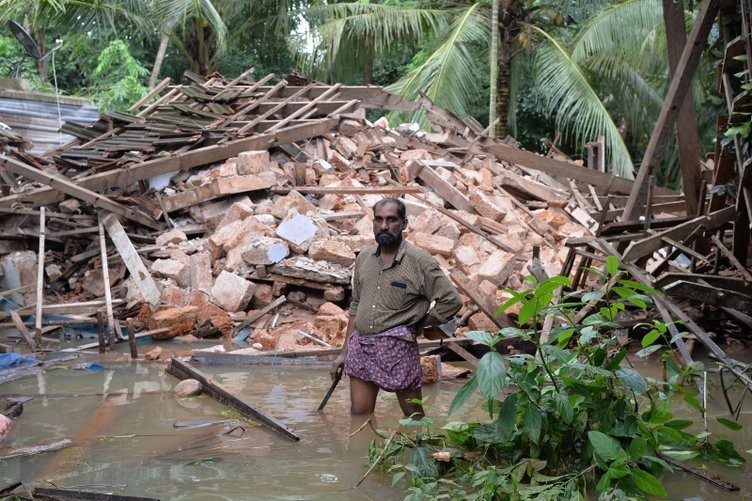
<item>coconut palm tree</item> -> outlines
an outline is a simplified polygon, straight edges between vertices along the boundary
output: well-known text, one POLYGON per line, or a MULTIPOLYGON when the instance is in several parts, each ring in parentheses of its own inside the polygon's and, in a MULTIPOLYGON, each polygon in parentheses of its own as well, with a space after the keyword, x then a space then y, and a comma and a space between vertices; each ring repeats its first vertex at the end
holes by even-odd
POLYGON ((325 68, 329 74, 338 75, 342 64, 353 69, 353 61, 367 38, 375 47, 387 50, 397 41, 408 40, 421 45, 410 70, 389 89, 408 98, 415 98, 420 90, 439 104, 465 117, 469 116, 469 104, 487 86, 498 91, 496 111, 500 124, 498 130, 504 136, 508 124, 514 125, 516 97, 521 89, 536 94, 539 108, 555 119, 555 124, 578 145, 604 135, 607 149, 607 163, 615 174, 631 178, 634 162, 631 155, 646 143, 661 104, 668 71, 660 0, 627 0, 616 2, 535 2, 500 0, 499 17, 492 15, 493 7, 484 3, 456 4, 444 9, 366 4, 338 4, 310 9, 306 15, 317 35, 320 51, 313 51, 308 58, 309 67, 325 68), (499 24, 499 53, 490 61, 498 66, 498 78, 488 83, 486 68, 494 19, 499 24))

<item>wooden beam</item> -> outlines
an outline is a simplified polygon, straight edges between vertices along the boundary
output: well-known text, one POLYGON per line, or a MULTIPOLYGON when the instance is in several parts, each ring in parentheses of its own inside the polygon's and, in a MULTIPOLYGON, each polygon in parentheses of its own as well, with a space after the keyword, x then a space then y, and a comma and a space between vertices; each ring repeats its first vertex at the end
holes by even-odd
POLYGON ((137 222, 153 229, 161 229, 162 225, 150 217, 140 212, 115 202, 107 197, 78 185, 62 175, 43 171, 6 156, 0 153, 0 169, 3 168, 32 180, 39 182, 55 190, 89 203, 96 207, 105 209, 137 222))
POLYGON ((663 239, 664 237, 681 242, 695 232, 697 228, 701 226, 708 231, 719 227, 731 221, 734 215, 734 207, 727 207, 716 212, 708 216, 703 216, 696 218, 674 227, 662 231, 644 239, 631 242, 625 251, 622 257, 623 261, 634 261, 642 257, 646 256, 667 245, 663 239))
POLYGON ((747 313, 752 313, 752 296, 747 295, 739 292, 725 289, 720 289, 709 285, 679 280, 663 288, 666 295, 692 299, 701 303, 710 304, 734 309, 747 313))
POLYGON ((244 193, 266 189, 276 185, 276 176, 274 172, 268 171, 257 174, 218 178, 206 184, 176 194, 162 199, 163 210, 169 213, 181 209, 195 205, 199 203, 232 194, 244 193))
POLYGON ((281 423, 233 395, 226 389, 211 378, 206 376, 201 372, 176 358, 172 357, 166 371, 181 380, 191 378, 199 381, 202 385, 203 390, 208 394, 220 402, 233 408, 245 415, 252 418, 283 437, 293 441, 300 441, 299 437, 281 423))
MULTIPOLYGON (((677 121, 680 126, 676 127, 676 132, 682 175, 682 185, 685 196, 686 213, 691 216, 699 215, 700 197, 702 183, 700 143, 691 87, 689 86, 681 103, 677 121)), ((683 49, 686 43, 686 30, 684 14, 684 3, 673 0, 662 0, 670 71, 670 75, 676 75, 683 49)))
POLYGON ((373 194, 382 194, 392 196, 396 196, 404 194, 418 194, 422 193, 421 187, 411 186, 374 186, 352 187, 343 186, 339 187, 300 186, 292 188, 272 188, 270 191, 274 193, 285 194, 292 191, 296 191, 302 194, 315 194, 319 195, 330 194, 341 194, 339 195, 350 194, 364 195, 373 194))
POLYGON ((487 294, 484 293, 462 273, 457 270, 453 270, 450 274, 451 279, 459 289, 473 301, 489 319, 490 319, 500 328, 508 327, 499 320, 495 313, 498 307, 491 302, 487 294))
POLYGON ((153 306, 158 305, 161 299, 161 295, 160 291, 140 257, 136 249, 130 240, 121 224, 113 214, 100 212, 99 216, 112 241, 144 298, 147 302, 153 306))
POLYGON ((473 206, 467 197, 461 192, 455 188, 440 176, 431 168, 427 166, 421 161, 413 161, 408 164, 408 170, 411 176, 415 179, 420 179, 429 188, 435 193, 455 208, 472 214, 476 212, 473 206))
POLYGON ((634 221, 640 216, 646 202, 647 190, 647 182, 649 178, 657 173, 662 158, 665 151, 666 142, 676 123, 682 103, 690 86, 702 53, 706 45, 708 36, 715 22, 715 17, 719 4, 719 0, 704 0, 702 6, 683 51, 675 73, 672 79, 660 113, 646 150, 624 211, 623 219, 627 221, 634 221))
MULTIPOLYGON (((221 144, 207 146, 184 152, 156 158, 139 163, 133 163, 125 167, 99 173, 77 180, 78 186, 95 192, 103 191, 113 186, 125 187, 139 181, 163 174, 185 170, 222 161, 236 156, 241 152, 249 150, 269 149, 280 144, 285 144, 322 135, 330 131, 338 122, 339 118, 326 118, 316 122, 298 126, 293 126, 268 134, 260 134, 221 144)), ((36 205, 42 205, 55 202, 58 196, 57 190, 46 187, 23 193, 0 198, 0 207, 10 207, 19 202, 36 205)))

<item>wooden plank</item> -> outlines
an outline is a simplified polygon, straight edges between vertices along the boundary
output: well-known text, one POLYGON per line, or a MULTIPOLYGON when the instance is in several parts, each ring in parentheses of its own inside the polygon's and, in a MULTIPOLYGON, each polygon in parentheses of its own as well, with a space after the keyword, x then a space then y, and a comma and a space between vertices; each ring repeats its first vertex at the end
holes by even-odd
POLYGON ((490 319, 500 328, 508 327, 501 322, 495 314, 498 307, 491 302, 487 294, 483 293, 478 287, 463 274, 457 270, 453 270, 450 274, 451 279, 459 289, 473 301, 489 319, 490 319))
POLYGON ((699 302, 709 304, 730 308, 747 313, 752 312, 752 296, 747 295, 739 292, 726 289, 721 289, 703 284, 679 280, 663 288, 665 294, 672 296, 692 299, 699 302))
POLYGON ((102 220, 101 214, 99 214, 98 223, 99 240, 101 255, 101 262, 104 286, 107 319, 108 325, 109 341, 110 347, 114 346, 115 338, 115 321, 113 311, 111 292, 110 285, 106 244, 104 226, 102 220))
POLYGON ((43 297, 44 275, 45 271, 44 267, 45 255, 45 207, 40 207, 39 230, 38 257, 37 277, 36 300, 35 333, 35 345, 40 347, 42 332, 42 315, 43 297))
POLYGON ((663 240, 664 237, 681 242, 695 232, 698 227, 702 227, 707 231, 712 230, 720 226, 729 222, 734 215, 734 207, 727 207, 707 216, 698 217, 672 228, 667 229, 641 240, 631 242, 623 254, 622 259, 626 261, 633 261, 646 256, 667 245, 663 240))
POLYGON ((153 229, 161 229, 162 225, 150 217, 140 212, 124 206, 102 195, 88 189, 79 186, 62 175, 45 172, 14 159, 8 157, 0 152, 0 168, 4 168, 11 172, 15 173, 48 186, 52 189, 56 190, 89 203, 97 207, 116 213, 153 229))
POLYGON ((447 182, 432 169, 424 163, 420 161, 414 161, 409 163, 407 167, 410 174, 415 180, 419 179, 425 183, 425 185, 451 205, 457 209, 470 213, 476 213, 474 207, 466 196, 447 182))
POLYGON ((36 345, 34 337, 30 334, 19 314, 15 310, 11 310, 9 313, 14 324, 16 328, 27 343, 33 352, 36 350, 36 345))
POLYGON ((274 172, 268 171, 253 175, 235 176, 215 179, 208 183, 176 194, 162 199, 163 210, 169 213, 181 209, 195 205, 199 203, 232 194, 244 193, 266 189, 276 185, 276 176, 274 172))
POLYGON ((744 278, 748 282, 752 282, 752 273, 749 272, 736 257, 721 241, 717 236, 713 235, 711 236, 712 241, 723 255, 727 258, 737 271, 739 271, 744 278))
POLYGON ((539 182, 524 177, 510 171, 505 171, 501 177, 501 185, 506 188, 511 188, 519 192, 529 195, 530 197, 557 205, 563 205, 567 203, 567 194, 551 188, 539 182))
POLYGON ((350 194, 364 195, 373 194, 382 194, 392 196, 396 196, 404 194, 419 194, 423 192, 420 187, 410 186, 374 186, 352 187, 345 186, 339 187, 298 186, 293 188, 272 188, 270 191, 274 193, 285 194, 291 191, 296 191, 302 194, 341 194, 339 195, 350 194))
POLYGON ((300 441, 299 437, 285 426, 266 414, 233 395, 226 389, 211 378, 206 376, 201 372, 176 358, 172 357, 166 371, 181 380, 189 378, 198 380, 202 384, 203 390, 218 401, 235 409, 241 413, 256 420, 273 431, 290 440, 295 441, 300 441))
POLYGON ((694 273, 674 272, 668 272, 659 276, 655 281, 654 288, 661 290, 668 285, 674 282, 682 280, 690 282, 696 282, 705 283, 715 288, 734 290, 738 292, 749 293, 749 285, 744 279, 737 277, 714 275, 694 273))
MULTIPOLYGON (((293 126, 268 134, 260 134, 221 144, 214 145, 131 164, 125 167, 95 174, 78 180, 78 186, 96 192, 103 191, 113 186, 129 186, 136 182, 162 174, 185 170, 222 161, 236 156, 241 152, 249 150, 268 149, 281 144, 285 144, 322 135, 330 131, 338 122, 339 118, 328 118, 298 126, 293 126)), ((19 202, 36 205, 43 205, 57 201, 58 191, 49 187, 45 187, 23 193, 0 198, 0 207, 10 207, 19 202)))
POLYGON ((100 212, 99 216, 112 241, 140 291, 146 301, 153 306, 159 305, 161 294, 155 282, 138 254, 136 249, 130 240, 121 224, 113 214, 100 212))
POLYGON ((623 220, 628 221, 634 221, 641 215, 646 202, 648 180, 658 172, 668 138, 672 132, 687 92, 690 86, 709 34, 715 23, 715 16, 718 9, 719 0, 704 0, 681 56, 671 82, 655 127, 646 150, 624 211, 623 220))

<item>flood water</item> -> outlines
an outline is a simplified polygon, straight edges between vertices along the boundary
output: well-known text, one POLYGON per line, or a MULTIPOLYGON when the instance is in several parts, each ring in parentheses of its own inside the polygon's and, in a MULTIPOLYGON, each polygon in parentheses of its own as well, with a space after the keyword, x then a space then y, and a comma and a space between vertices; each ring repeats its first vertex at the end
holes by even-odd
MULTIPOLYGON (((194 364, 199 370, 227 388, 233 394, 281 422, 301 438, 299 442, 290 441, 244 418, 205 395, 180 400, 170 392, 178 380, 165 372, 165 363, 130 363, 109 353, 104 359, 89 355, 71 363, 81 368, 55 368, 0 385, 1 396, 24 395, 33 396, 0 447, 0 456, 12 449, 71 439, 76 446, 32 456, 0 460, 0 489, 18 480, 35 485, 177 500, 240 499, 323 500, 394 500, 404 498, 404 487, 390 487, 390 477, 375 470, 356 488, 367 469, 368 444, 378 436, 368 425, 352 436, 365 419, 350 416, 347 379, 342 381, 322 413, 316 410, 330 384, 327 364, 232 367, 194 364), (196 428, 175 428, 176 422, 225 420, 219 424, 196 428), (86 368, 92 360, 99 364, 86 368)), ((738 493, 728 493, 684 473, 665 474, 662 478, 672 500, 695 496, 705 499, 752 499, 752 467, 749 463, 739 469, 708 464, 709 470, 742 487, 738 493)), ((717 399, 709 399, 710 431, 729 437, 748 461, 752 461, 752 417, 752 400, 742 418, 745 429, 732 433, 716 423, 713 416, 726 416, 719 391, 717 399)), ((463 381, 444 381, 424 387, 428 414, 435 419, 434 428, 445 424, 447 408, 463 381)), ((399 426, 400 410, 393 394, 380 394, 373 426, 387 435, 399 426)), ((478 420, 477 405, 469 405, 451 419, 478 420)), ((647 364, 637 369, 647 374, 655 367, 647 364)), ((702 420, 697 418, 696 429, 702 429, 702 420)))

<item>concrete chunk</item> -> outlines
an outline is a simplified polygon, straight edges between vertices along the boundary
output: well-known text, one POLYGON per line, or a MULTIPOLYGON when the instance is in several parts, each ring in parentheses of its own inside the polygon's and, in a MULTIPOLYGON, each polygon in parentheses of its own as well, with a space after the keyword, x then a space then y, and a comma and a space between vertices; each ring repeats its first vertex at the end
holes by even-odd
POLYGON ((199 290, 209 292, 211 289, 213 284, 211 256, 208 250, 191 255, 189 264, 190 268, 190 287, 194 290, 199 290))
POLYGON ((282 222, 276 229, 276 235, 285 240, 295 245, 305 249, 316 234, 318 230, 318 226, 309 218, 298 214, 293 217, 282 222))

